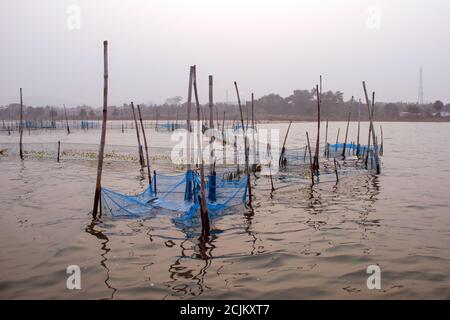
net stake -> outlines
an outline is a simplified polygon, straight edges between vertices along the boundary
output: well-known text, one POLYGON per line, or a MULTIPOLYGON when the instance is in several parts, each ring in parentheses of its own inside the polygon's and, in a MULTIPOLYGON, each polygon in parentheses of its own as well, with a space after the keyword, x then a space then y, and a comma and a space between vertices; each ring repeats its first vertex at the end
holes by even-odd
MULTIPOLYGON (((103 118, 101 136, 100 146, 98 158, 97 178, 94 199, 93 215, 93 219, 96 219, 99 205, 101 189, 101 178, 103 166, 104 150, 105 146, 106 134, 107 114, 108 92, 108 41, 103 41, 104 49, 104 82, 103 105, 103 110, 102 114, 103 118)), ((101 213, 101 206, 100 211, 101 213)))

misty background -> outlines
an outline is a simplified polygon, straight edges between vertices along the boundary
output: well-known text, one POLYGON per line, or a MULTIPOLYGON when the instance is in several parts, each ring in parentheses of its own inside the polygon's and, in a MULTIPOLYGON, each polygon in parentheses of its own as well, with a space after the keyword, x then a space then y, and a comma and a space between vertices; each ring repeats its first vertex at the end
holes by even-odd
POLYGON ((41 0, 1 0, 0 5, 0 36, 2 43, 0 54, 0 106, 18 102, 20 86, 24 91, 24 104, 32 105, 76 106, 86 104, 96 108, 102 104, 102 40, 109 40, 110 104, 120 106, 132 100, 137 103, 154 104, 164 103, 167 98, 179 96, 185 101, 187 93, 189 65, 197 64, 200 99, 207 103, 207 75, 214 75, 214 95, 216 101, 235 101, 233 81, 237 80, 244 100, 249 100, 252 91, 258 99, 273 92, 287 98, 297 89, 311 90, 319 80, 320 73, 324 78, 324 90, 342 91, 344 100, 363 98, 361 80, 367 80, 369 90, 377 91, 377 101, 394 102, 417 102, 419 89, 419 69, 423 67, 424 101, 432 103, 439 100, 450 103, 450 43, 448 39, 450 28, 450 2, 446 0, 336 1, 243 1, 231 0, 221 1, 191 0, 147 1, 141 0, 127 1, 109 0, 83 1, 41 0))

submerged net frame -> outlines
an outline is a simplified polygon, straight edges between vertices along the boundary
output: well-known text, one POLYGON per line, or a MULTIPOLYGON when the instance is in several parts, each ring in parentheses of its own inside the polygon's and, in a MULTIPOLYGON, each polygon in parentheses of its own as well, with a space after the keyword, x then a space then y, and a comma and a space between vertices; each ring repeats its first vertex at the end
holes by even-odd
MULTIPOLYGON (((159 213, 172 213, 174 221, 188 225, 194 225, 198 223, 200 219, 199 213, 200 205, 199 199, 200 189, 200 181, 199 174, 192 169, 183 174, 173 175, 154 174, 151 185, 144 191, 136 195, 128 195, 105 188, 101 189, 101 199, 103 212, 109 214, 113 217, 117 217, 144 218, 153 217, 159 213)), ((210 219, 216 218, 222 215, 228 209, 235 206, 246 203, 247 195, 247 177, 240 179, 226 179, 225 176, 210 175, 206 181, 207 199, 207 205, 210 219)))

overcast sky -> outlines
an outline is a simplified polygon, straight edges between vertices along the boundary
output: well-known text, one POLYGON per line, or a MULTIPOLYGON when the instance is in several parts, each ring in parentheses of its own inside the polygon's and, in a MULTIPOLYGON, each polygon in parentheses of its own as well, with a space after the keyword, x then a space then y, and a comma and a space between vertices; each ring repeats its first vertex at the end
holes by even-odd
POLYGON ((257 0, 130 0, 126 1, 118 0, 0 0, 0 105, 18 101, 19 87, 23 87, 25 104, 61 104, 72 105, 87 104, 99 107, 102 103, 102 40, 109 40, 110 64, 110 105, 119 105, 125 102, 164 102, 166 98, 179 95, 186 99, 189 65, 197 64, 200 99, 206 101, 208 73, 215 76, 215 100, 222 101, 235 99, 232 81, 237 80, 246 100, 253 91, 257 97, 274 92, 286 97, 295 89, 310 89, 317 83, 320 74, 324 75, 324 90, 342 90, 346 99, 362 96, 361 80, 367 80, 370 90, 375 90, 379 101, 418 101, 419 67, 424 69, 424 101, 440 99, 450 103, 450 0, 372 0, 314 0, 271 1, 257 0))

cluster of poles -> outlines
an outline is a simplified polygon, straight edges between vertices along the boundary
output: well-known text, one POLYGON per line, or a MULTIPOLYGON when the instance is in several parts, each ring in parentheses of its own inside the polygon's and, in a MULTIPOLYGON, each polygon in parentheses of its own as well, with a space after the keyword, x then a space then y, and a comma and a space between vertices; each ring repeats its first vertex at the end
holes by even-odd
MULTIPOLYGON (((381 146, 378 145, 378 138, 375 133, 373 121, 375 106, 375 92, 372 93, 372 98, 370 101, 365 81, 362 82, 363 89, 368 110, 369 120, 368 142, 367 146, 362 147, 360 143, 361 100, 358 115, 358 129, 356 147, 356 156, 364 161, 366 167, 368 167, 369 158, 375 162, 375 166, 376 174, 381 174, 380 157, 383 153, 383 131, 381 125, 381 146)), ((322 76, 320 76, 320 85, 316 85, 317 107, 317 133, 314 154, 312 150, 309 132, 306 132, 306 137, 307 143, 305 148, 304 160, 308 154, 309 158, 311 185, 313 187, 320 174, 320 163, 319 159, 320 151, 320 136, 322 92, 322 76)), ((286 150, 285 146, 292 123, 292 120, 289 124, 282 147, 279 160, 279 167, 287 165, 285 155, 286 150)), ((350 109, 348 116, 344 142, 341 155, 341 159, 345 161, 346 157, 349 128, 352 110, 350 109)), ((329 160, 330 152, 330 145, 328 142, 328 132, 329 124, 327 119, 326 123, 325 144, 325 149, 324 156, 329 160)), ((339 181, 339 177, 337 168, 339 164, 335 157, 333 163, 337 182, 339 181)), ((340 129, 339 127, 336 140, 336 146, 338 145, 340 129)), ((351 106, 353 106, 354 96, 351 99, 351 106)))
MULTIPOLYGON (((192 131, 191 115, 193 96, 195 100, 197 123, 197 142, 199 158, 197 158, 196 168, 200 174, 200 193, 197 200, 200 205, 200 214, 202 225, 201 239, 207 239, 210 235, 210 224, 206 197, 205 164, 203 157, 202 140, 203 121, 208 122, 199 100, 196 67, 194 64, 190 68, 188 92, 186 128, 192 131)), ((101 182, 105 150, 108 109, 108 42, 104 41, 103 45, 104 65, 104 79, 103 102, 101 136, 98 157, 97 176, 94 195, 93 218, 96 219, 101 216, 101 182)), ((368 146, 364 150, 364 154, 360 155, 360 109, 359 111, 357 145, 357 158, 365 158, 366 165, 371 152, 375 163, 376 174, 380 174, 380 164, 379 155, 378 140, 374 130, 373 117, 375 102, 375 92, 372 93, 372 97, 370 101, 365 81, 363 87, 369 118, 369 125, 368 146), (372 143, 374 148, 369 148, 372 143)), ((147 139, 140 106, 131 102, 131 106, 138 145, 139 161, 142 169, 146 168, 149 185, 152 185, 152 177, 147 139), (141 133, 143 140, 143 146, 141 140, 141 133)), ((322 76, 320 78, 320 85, 316 85, 317 107, 317 132, 314 155, 311 146, 309 132, 306 132, 307 144, 305 148, 305 155, 309 154, 311 178, 311 185, 315 185, 315 177, 319 176, 320 166, 319 155, 320 143, 322 76)), ((249 154, 250 150, 247 131, 249 126, 249 113, 247 107, 247 124, 244 120, 244 114, 238 84, 234 82, 235 89, 239 108, 240 124, 242 131, 244 145, 245 167, 245 174, 247 178, 248 205, 252 207, 252 187, 249 160, 249 154)), ((209 75, 208 79, 209 91, 209 122, 208 127, 214 130, 213 76, 209 75)), ((19 157, 24 160, 23 149, 23 106, 22 87, 20 90, 19 157)), ((212 147, 210 153, 211 160, 209 167, 209 177, 216 177, 216 169, 214 149, 212 147)), ((281 151, 279 165, 283 167, 284 154, 286 150, 286 141, 293 121, 290 121, 281 151)), ((190 153, 191 147, 190 134, 187 133, 187 171, 192 170, 190 153)), ((350 109, 348 118, 342 157, 345 159, 351 111, 350 109)), ((328 141, 328 119, 326 123, 325 146, 325 155, 328 159, 330 145, 328 141)), ((254 112, 254 96, 252 92, 251 110, 252 114, 252 125, 255 129, 254 112)), ((70 129, 65 106, 64 107, 67 133, 70 134, 70 129)), ((337 171, 337 161, 334 157, 334 167, 337 181, 339 179, 337 171)), ((216 107, 217 128, 220 127, 217 108, 216 107)), ((224 133, 225 122, 225 112, 221 129, 224 133)), ((216 138, 211 136, 210 141, 211 148, 216 138)), ((58 140, 58 163, 60 144, 58 140)), ((270 175, 273 192, 274 190, 272 177, 270 175)), ((224 145, 226 139, 222 137, 224 145)), ((155 185, 156 191, 156 181, 153 181, 155 185)))
MULTIPOLYGON (((210 235, 210 224, 206 199, 205 164, 203 157, 201 138, 204 117, 202 115, 198 92, 198 88, 196 72, 196 65, 190 67, 187 108, 187 114, 186 127, 191 131, 192 126, 191 122, 192 102, 194 96, 197 116, 197 144, 199 148, 198 153, 200 157, 197 167, 200 173, 200 192, 198 201, 200 205, 200 215, 202 224, 201 239, 207 239, 210 235)), ((102 126, 98 159, 97 176, 94 196, 93 217, 95 219, 101 216, 101 180, 103 168, 103 163, 106 138, 108 99, 108 42, 104 41, 103 45, 104 51, 104 80, 103 101, 102 126)), ((137 105, 137 116, 135 111, 134 103, 132 101, 131 106, 134 118, 138 145, 140 163, 142 167, 147 167, 149 185, 151 185, 152 180, 148 150, 148 146, 141 111, 139 105, 137 105), (137 123, 137 117, 138 115, 144 143, 146 160, 145 162, 139 127, 137 123)), ((247 131, 247 126, 244 125, 244 119, 242 106, 237 82, 234 82, 237 96, 245 150, 245 174, 247 175, 249 200, 248 205, 252 206, 252 197, 249 162, 249 153, 247 131)), ((213 92, 213 75, 208 77, 209 83, 209 128, 214 128, 213 109, 214 111, 213 92)), ((190 146, 191 148, 190 134, 188 134, 186 139, 187 143, 187 171, 192 170, 192 166, 190 160, 190 146)), ((215 162, 212 161, 209 168, 210 176, 215 176, 215 162)), ((210 140, 210 144, 213 144, 215 138, 213 135, 210 140)), ((211 149, 211 158, 214 159, 214 150, 211 149)))

